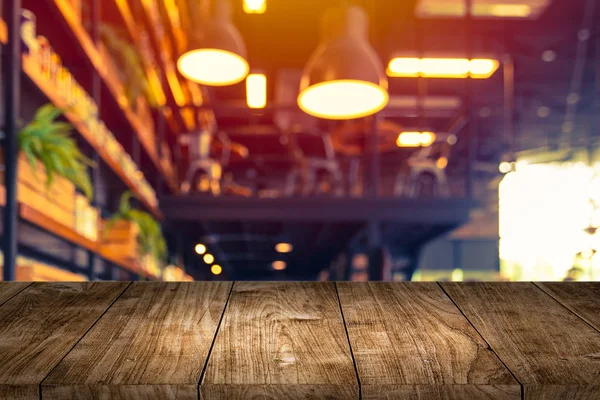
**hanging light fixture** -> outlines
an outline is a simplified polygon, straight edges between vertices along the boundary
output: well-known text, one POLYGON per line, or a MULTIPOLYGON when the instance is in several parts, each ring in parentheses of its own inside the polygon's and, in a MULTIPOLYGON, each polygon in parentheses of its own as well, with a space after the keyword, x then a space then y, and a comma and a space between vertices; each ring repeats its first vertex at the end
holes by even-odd
POLYGON ((305 112, 316 117, 331 119, 348 119, 364 117, 376 113, 385 107, 388 102, 387 79, 384 68, 375 51, 368 42, 368 17, 364 10, 356 5, 332 10, 325 15, 323 26, 324 30, 323 40, 311 57, 303 73, 298 100, 299 107, 305 112))
POLYGON ((177 63, 179 72, 188 79, 198 83, 210 86, 223 86, 230 85, 240 82, 248 75, 249 69, 245 44, 239 32, 233 24, 231 4, 229 0, 214 0, 213 7, 214 13, 205 24, 205 28, 198 31, 190 40, 187 51, 181 55, 177 63))

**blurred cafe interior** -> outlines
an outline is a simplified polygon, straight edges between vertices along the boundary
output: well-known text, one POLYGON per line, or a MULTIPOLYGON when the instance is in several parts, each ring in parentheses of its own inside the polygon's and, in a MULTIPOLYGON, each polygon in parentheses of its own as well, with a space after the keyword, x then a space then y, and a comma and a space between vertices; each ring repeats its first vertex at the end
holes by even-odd
POLYGON ((600 279, 600 60, 600 3, 590 0, 4 0, 0 22, 2 158, 0 193, 3 280, 44 281, 134 280, 177 281, 209 280, 494 281, 592 281, 600 279))

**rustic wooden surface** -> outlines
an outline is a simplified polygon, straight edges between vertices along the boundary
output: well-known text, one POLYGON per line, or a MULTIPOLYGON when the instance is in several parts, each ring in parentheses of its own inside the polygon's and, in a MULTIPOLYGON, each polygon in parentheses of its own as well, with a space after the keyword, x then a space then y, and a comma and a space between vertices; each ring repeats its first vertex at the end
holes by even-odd
POLYGON ((552 282, 546 283, 537 283, 536 285, 591 325, 600 332, 600 282, 568 282, 564 283, 552 282))
POLYGON ((208 364, 201 389, 204 400, 223 399, 238 400, 257 397, 263 399, 304 399, 308 398, 358 399, 358 385, 336 293, 334 283, 308 283, 236 282, 208 364))
POLYGON ((312 283, 193 282, 189 283, 110 283, 40 284, 0 283, 0 399, 194 399, 420 399, 425 400, 506 399, 600 399, 600 300, 598 283, 312 283))
POLYGON ((83 283, 59 284, 34 283, 0 306, 0 389, 0 393, 21 393, 20 397, 30 397, 39 398, 38 388, 42 381, 110 306, 129 284, 124 282, 112 283, 83 283))
POLYGON ((497 399, 520 399, 520 386, 467 320, 443 291, 437 283, 374 283, 358 285, 351 283, 338 283, 338 291, 361 384, 363 399, 429 398, 435 396, 427 392, 433 388, 436 396, 443 398, 487 399, 491 395, 497 399))
POLYGON ((171 283, 155 284, 148 282, 134 282, 93 328, 57 366, 43 383, 44 398, 72 398, 82 391, 80 386, 86 386, 88 391, 118 391, 120 386, 126 386, 128 395, 146 399, 152 393, 162 393, 161 397, 169 397, 168 393, 178 393, 177 398, 194 398, 204 365, 231 288, 231 283, 204 282, 200 283, 171 283))
POLYGON ((576 315, 532 283, 521 282, 517 283, 441 283, 441 285, 523 386, 525 399, 600 399, 600 333, 576 315))
POLYGON ((7 301, 18 293, 31 284, 27 282, 0 282, 0 305, 7 301))

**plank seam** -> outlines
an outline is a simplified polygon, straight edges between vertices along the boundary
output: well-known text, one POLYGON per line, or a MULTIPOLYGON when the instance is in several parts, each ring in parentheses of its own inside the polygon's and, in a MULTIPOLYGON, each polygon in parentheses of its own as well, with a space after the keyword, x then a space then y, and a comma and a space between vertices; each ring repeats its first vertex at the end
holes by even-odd
POLYGON ((515 380, 519 384, 520 388, 521 395, 521 399, 524 400, 524 386, 517 378, 514 374, 490 344, 470 320, 459 306, 441 284, 440 282, 436 282, 441 289, 445 294, 452 302, 459 311, 468 322, 482 339, 486 344, 491 351, 495 354, 498 359, 515 380))
POLYGON ((12 299, 16 296, 21 293, 26 289, 30 287, 33 283, 34 282, 29 282, 28 285, 25 286, 20 290, 15 293, 11 296, 6 299, 2 302, 1 301, 0 306, 4 305, 7 302, 12 299))
POLYGON ((348 343, 353 364, 355 370, 358 387, 359 393, 359 400, 363 399, 362 398, 362 387, 359 374, 358 372, 356 358, 355 358, 351 342, 350 341, 349 333, 346 322, 339 294, 337 282, 333 282, 338 302, 339 308, 343 323, 348 343))
POLYGON ((73 345, 64 355, 53 367, 48 373, 44 379, 40 382, 39 387, 39 392, 40 400, 42 399, 42 389, 44 381, 49 377, 54 370, 66 357, 81 341, 96 325, 102 318, 122 296, 133 283, 134 282, 129 282, 128 284, 119 294, 108 306, 86 331, 73 345))
POLYGON ((201 399, 201 385, 203 381, 209 361, 212 354, 213 349, 226 311, 236 282, 232 282, 230 290, 222 312, 212 341, 208 352, 206 358, 197 386, 198 388, 198 398, 201 399))
POLYGON ((600 330, 598 329, 587 321, 584 317, 580 316, 577 312, 570 307, 564 304, 550 292, 546 290, 544 290, 543 286, 539 286, 536 282, 531 282, 532 284, 555 301, 589 326, 594 330, 598 332, 600 332, 600 330))

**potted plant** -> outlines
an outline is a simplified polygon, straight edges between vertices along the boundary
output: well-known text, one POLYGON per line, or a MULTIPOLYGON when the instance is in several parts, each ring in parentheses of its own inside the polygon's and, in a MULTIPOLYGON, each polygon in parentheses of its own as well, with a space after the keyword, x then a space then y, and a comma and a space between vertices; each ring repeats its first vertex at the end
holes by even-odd
POLYGON ((17 195, 18 201, 49 216, 67 226, 73 228, 74 224, 75 194, 75 187, 81 189, 88 198, 92 198, 93 190, 87 170, 87 166, 92 166, 91 161, 80 152, 74 139, 70 137, 72 125, 56 120, 63 112, 50 103, 39 108, 32 120, 23 127, 18 134, 19 155, 18 160, 17 195))
POLYGON ((111 246, 111 250, 115 253, 121 250, 121 254, 114 254, 118 257, 123 258, 130 258, 134 256, 139 259, 147 263, 150 262, 158 265, 162 265, 166 262, 167 254, 167 246, 159 223, 155 220, 153 216, 143 211, 131 208, 131 200, 134 195, 131 191, 124 192, 120 199, 118 211, 106 222, 103 234, 103 244, 106 246, 111 246), (131 246, 132 237, 135 241, 136 246, 131 246), (134 252, 138 254, 131 254, 134 252))
POLYGON ((54 181, 56 176, 64 177, 78 188, 89 198, 93 198, 93 189, 87 168, 94 166, 93 162, 80 151, 75 140, 71 136, 72 125, 65 122, 57 121, 58 117, 62 115, 63 111, 52 104, 46 104, 38 109, 33 119, 21 129, 18 135, 18 142, 19 150, 24 156, 34 174, 37 175, 39 162, 43 165, 46 187, 50 188, 54 181))

